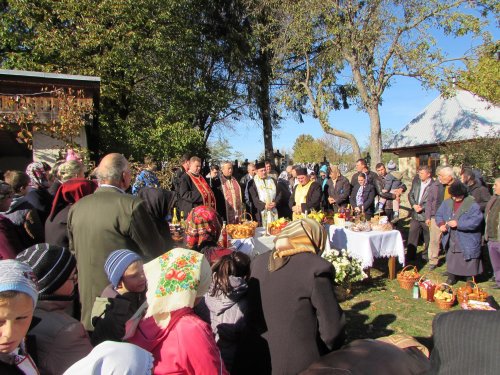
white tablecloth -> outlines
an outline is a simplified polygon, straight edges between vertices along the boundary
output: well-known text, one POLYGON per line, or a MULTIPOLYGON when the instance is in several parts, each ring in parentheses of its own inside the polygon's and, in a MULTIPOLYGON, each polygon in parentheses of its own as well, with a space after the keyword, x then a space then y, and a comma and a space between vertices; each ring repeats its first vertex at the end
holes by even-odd
MULTIPOLYGON (((263 227, 256 228, 254 237, 243 239, 235 239, 231 240, 232 246, 237 251, 243 252, 251 257, 252 259, 258 255, 272 250, 274 247, 274 240, 276 236, 268 235, 270 236, 265 236, 265 231, 263 227)), ((330 245, 328 240, 326 244, 325 250, 330 249, 330 245)))
POLYGON ((357 258, 361 261, 363 268, 372 267, 374 258, 383 257, 397 257, 399 262, 404 265, 405 258, 404 253, 404 247, 401 234, 398 230, 384 231, 356 232, 334 225, 330 225, 327 229, 329 233, 330 247, 337 249, 346 249, 350 256, 357 258))
POLYGON ((274 240, 275 236, 264 236, 265 232, 263 227, 256 228, 254 237, 243 239, 235 239, 231 240, 232 246, 238 251, 243 252, 253 258, 258 255, 272 250, 274 247, 274 240))

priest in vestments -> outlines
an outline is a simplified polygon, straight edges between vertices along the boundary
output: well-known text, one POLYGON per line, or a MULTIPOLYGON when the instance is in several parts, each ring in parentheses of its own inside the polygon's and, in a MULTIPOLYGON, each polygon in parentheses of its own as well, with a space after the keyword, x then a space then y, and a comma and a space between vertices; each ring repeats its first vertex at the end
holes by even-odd
POLYGON ((216 209, 216 204, 214 195, 210 187, 204 177, 200 174, 201 166, 201 159, 195 156, 190 159, 189 170, 180 177, 178 204, 179 210, 183 212, 185 219, 193 208, 202 205, 216 209))
POLYGON ((229 224, 234 224, 238 222, 239 218, 243 211, 243 204, 241 188, 237 180, 232 176, 233 172, 233 167, 231 162, 225 162, 221 169, 222 173, 220 177, 221 182, 220 187, 223 198, 222 204, 217 203, 217 211, 222 218, 229 224))
POLYGON ((265 226, 278 218, 277 205, 281 198, 281 189, 278 189, 278 185, 272 177, 267 176, 264 161, 256 164, 257 173, 252 180, 248 181, 248 190, 253 209, 252 216, 253 214, 255 220, 258 221, 260 226, 265 226))
POLYGON ((306 168, 296 168, 298 184, 294 187, 292 195, 290 197, 289 205, 292 210, 294 220, 298 218, 307 211, 309 212, 313 210, 319 211, 321 202, 322 194, 321 185, 317 182, 310 180, 306 168))

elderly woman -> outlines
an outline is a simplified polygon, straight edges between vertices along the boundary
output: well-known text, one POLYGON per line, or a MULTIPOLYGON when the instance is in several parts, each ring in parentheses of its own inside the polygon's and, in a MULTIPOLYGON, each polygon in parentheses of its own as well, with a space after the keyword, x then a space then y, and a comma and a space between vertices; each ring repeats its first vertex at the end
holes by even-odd
POLYGON ((296 374, 304 369, 321 356, 339 347, 343 338, 344 316, 334 294, 333 283, 335 272, 333 265, 320 257, 324 249, 327 238, 325 228, 314 220, 307 218, 291 222, 275 239, 275 249, 271 252, 263 254, 253 260, 248 296, 249 311, 249 324, 253 325, 250 331, 259 333, 260 337, 249 336, 249 340, 255 339, 255 343, 249 343, 248 359, 259 358, 259 363, 253 363, 263 368, 255 369, 254 373, 265 374, 269 373, 278 374, 296 374))
POLYGON ((206 206, 199 206, 191 210, 186 221, 186 243, 189 248, 195 250, 204 254, 212 266, 219 258, 232 252, 232 250, 218 246, 218 242, 221 232, 221 222, 220 217, 213 208, 206 206))
POLYGON ((464 276, 468 279, 483 272, 481 257, 481 226, 483 218, 479 205, 475 202, 474 198, 468 195, 467 187, 457 180, 450 185, 449 189, 450 199, 444 200, 438 209, 435 216, 436 222, 440 230, 443 233, 442 240, 443 249, 447 249, 446 258, 448 276, 447 283, 451 285, 456 284, 459 276, 464 276))
POLYGON ((55 196, 49 216, 45 223, 45 241, 50 244, 65 247, 69 247, 69 243, 67 225, 68 213, 72 206, 82 198, 93 193, 97 189, 97 185, 95 182, 82 178, 72 178, 62 183, 55 196))
POLYGON ((346 208, 349 203, 349 197, 351 190, 350 182, 346 177, 342 176, 341 172, 337 165, 335 165, 328 168, 329 178, 326 183, 326 188, 324 191, 327 201, 329 205, 334 211, 334 212, 338 212, 340 207, 346 208))
POLYGON ((204 322, 194 313, 193 308, 208 290, 211 282, 212 273, 208 262, 204 255, 191 250, 176 248, 144 265, 144 269, 148 284, 147 299, 148 305, 146 315, 139 323, 135 334, 128 341, 154 354, 154 374, 227 374, 214 338, 210 326, 204 322))
POLYGON ((34 162, 29 164, 26 170, 26 174, 30 177, 30 190, 25 198, 37 211, 43 225, 50 212, 53 200, 53 196, 49 193, 48 188, 51 186, 48 177, 50 170, 49 166, 40 162, 34 162))

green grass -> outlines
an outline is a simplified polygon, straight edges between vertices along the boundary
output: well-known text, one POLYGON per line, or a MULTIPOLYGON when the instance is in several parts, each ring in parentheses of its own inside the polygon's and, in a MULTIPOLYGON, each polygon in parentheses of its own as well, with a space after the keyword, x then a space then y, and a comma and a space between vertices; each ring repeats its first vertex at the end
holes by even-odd
MULTIPOLYGON (((422 299, 413 299, 411 290, 402 289, 397 281, 388 279, 387 259, 377 259, 371 272, 371 280, 353 285, 353 290, 350 298, 340 304, 347 316, 347 329, 348 341, 360 338, 375 338, 402 333, 407 334, 416 338, 425 345, 432 349, 432 321, 435 315, 442 312, 435 303, 428 302, 422 299)), ((428 271, 428 265, 423 266, 420 262, 413 263, 419 268, 419 274, 425 274, 435 282, 444 282, 447 278, 441 274, 447 270, 443 255, 440 261, 441 266, 432 272, 428 271)), ((489 280, 491 273, 487 273, 479 278, 478 284, 496 301, 500 301, 500 291, 491 289, 496 284, 489 280)), ((466 284, 462 280, 453 287, 455 289, 466 284)), ((458 310, 462 308, 456 303, 451 310, 458 310)), ((419 247, 419 255, 423 249, 419 247)), ((398 265, 398 273, 402 266, 398 265)))

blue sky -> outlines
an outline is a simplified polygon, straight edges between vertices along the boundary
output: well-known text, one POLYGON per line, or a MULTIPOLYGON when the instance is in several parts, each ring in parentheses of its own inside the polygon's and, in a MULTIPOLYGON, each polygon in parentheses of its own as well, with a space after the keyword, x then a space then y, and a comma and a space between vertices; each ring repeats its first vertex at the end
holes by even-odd
MULTIPOLYGON (((390 87, 386 89, 383 95, 383 104, 380 108, 380 113, 382 129, 391 129, 398 132, 439 95, 438 91, 433 89, 427 90, 421 87, 420 83, 415 79, 403 77, 395 77, 390 87)), ((234 151, 238 151, 251 161, 255 159, 264 151, 262 129, 258 123, 247 120, 234 125, 235 131, 226 130, 222 136, 227 139, 234 151)), ((273 133, 273 147, 281 151, 285 149, 291 151, 296 138, 302 134, 309 134, 316 138, 320 138, 325 135, 317 120, 311 117, 304 117, 304 123, 298 123, 291 115, 281 121, 281 128, 273 133)), ((351 132, 355 135, 361 147, 369 143, 369 116, 354 106, 346 110, 335 111, 331 113, 330 120, 331 125, 339 129, 351 132)), ((438 38, 439 47, 451 57, 461 56, 475 46, 481 44, 481 39, 461 38, 446 38, 442 36, 438 38)), ((488 30, 498 40, 500 32, 491 24, 488 30)))

